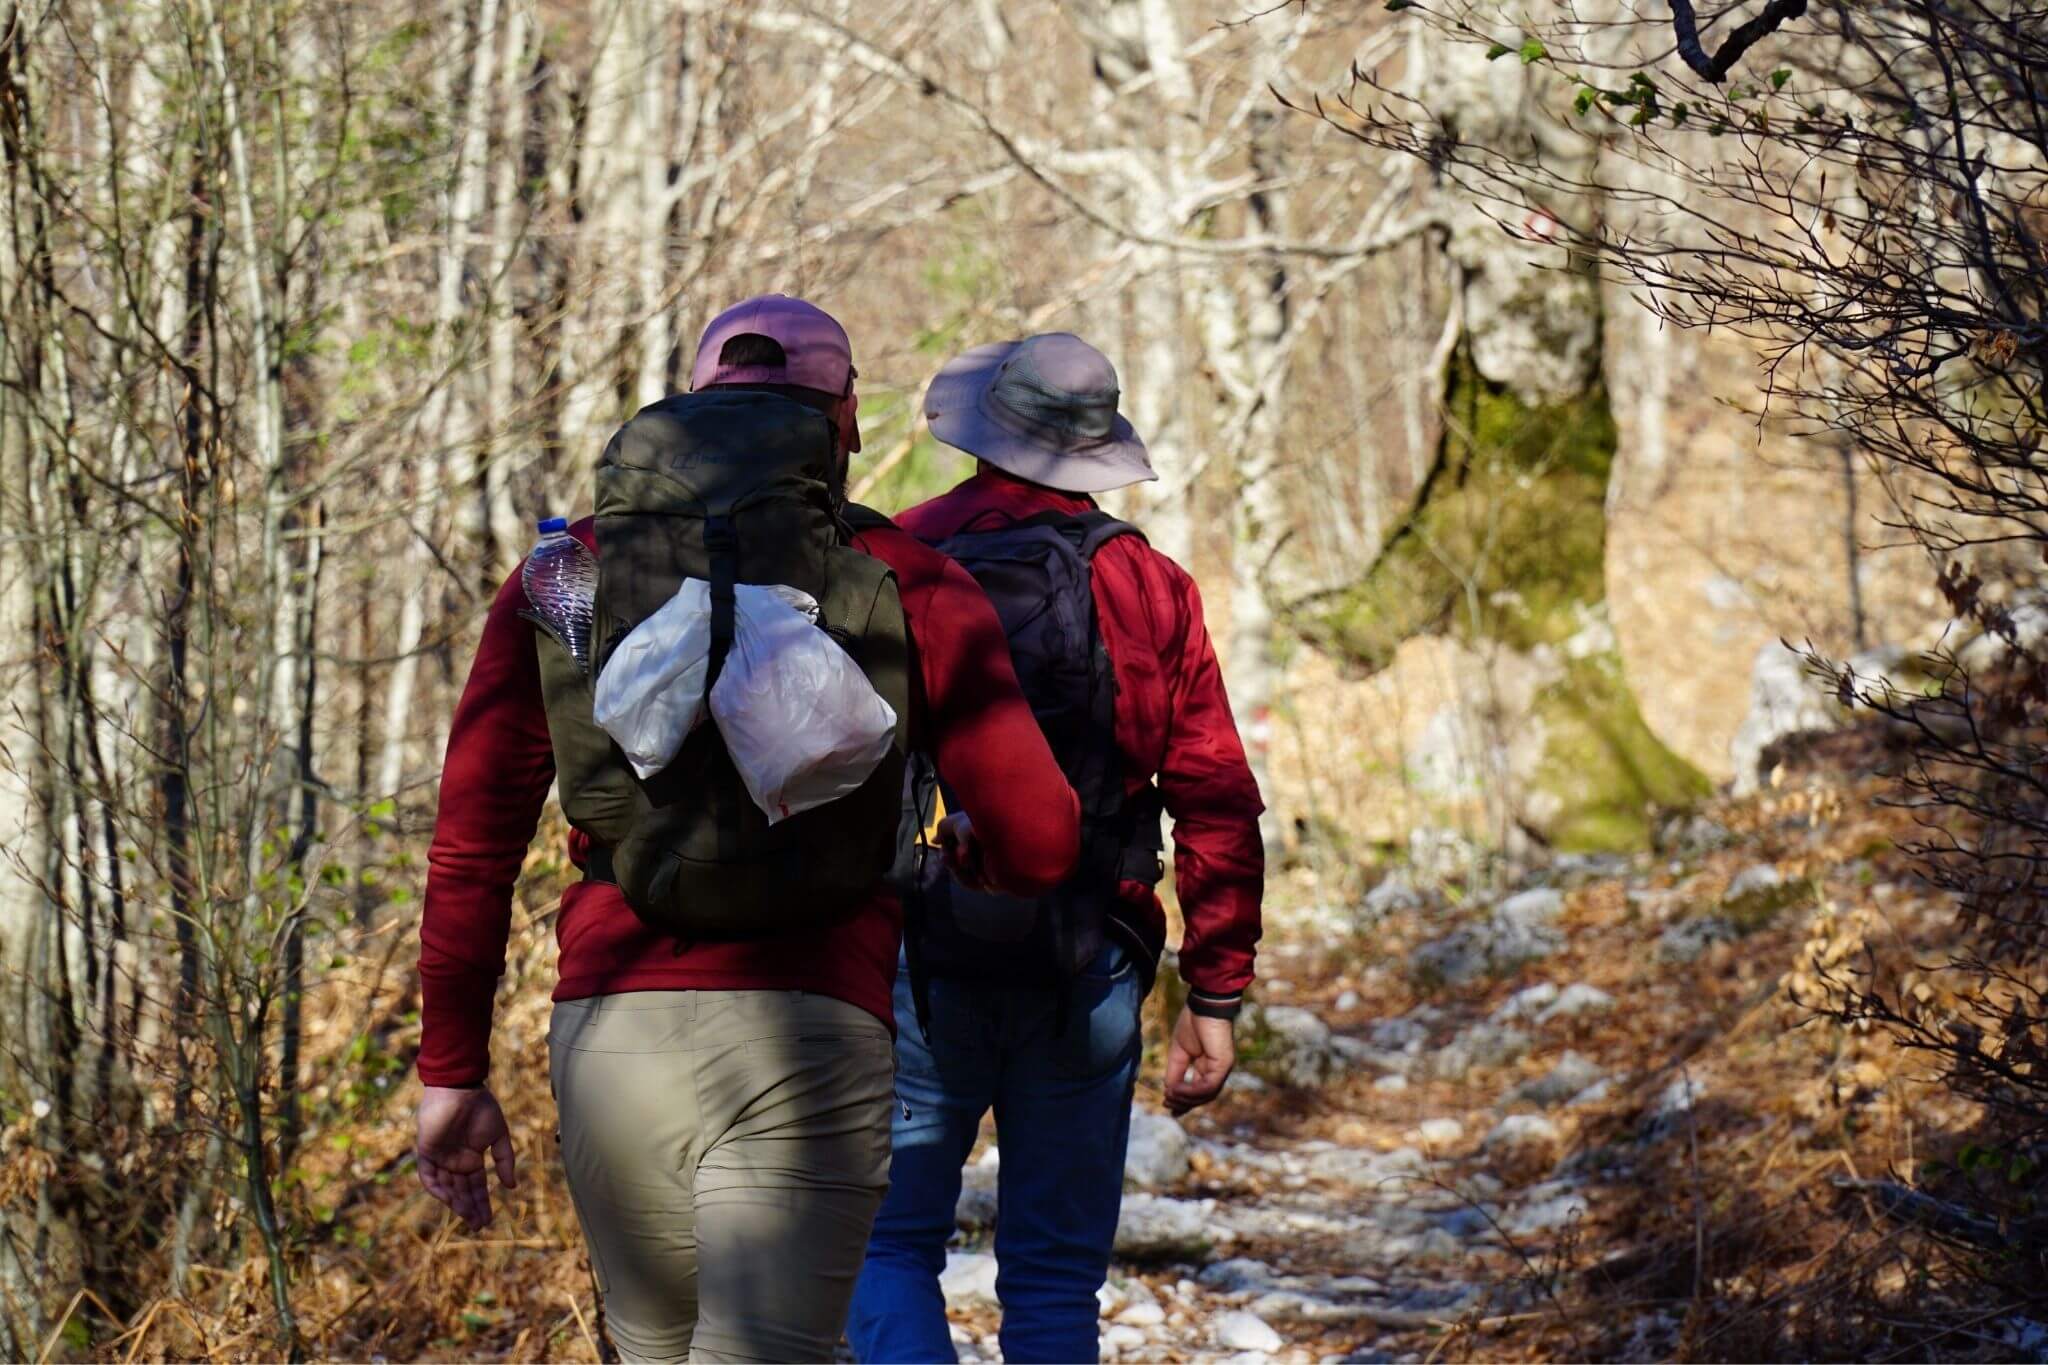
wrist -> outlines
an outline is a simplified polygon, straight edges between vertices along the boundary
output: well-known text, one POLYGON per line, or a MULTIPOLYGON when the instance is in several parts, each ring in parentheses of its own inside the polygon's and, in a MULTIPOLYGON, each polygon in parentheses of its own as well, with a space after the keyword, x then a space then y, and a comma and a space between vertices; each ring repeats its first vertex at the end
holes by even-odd
POLYGON ((1191 989, 1184 1005, 1188 1012, 1196 1017, 1234 1021, 1242 1011, 1244 1000, 1242 991, 1224 996, 1191 989))
POLYGON ((475 1092, 486 1088, 486 1082, 482 1079, 458 1081, 428 1079, 424 1075, 421 1079, 423 1089, 456 1092, 475 1092))

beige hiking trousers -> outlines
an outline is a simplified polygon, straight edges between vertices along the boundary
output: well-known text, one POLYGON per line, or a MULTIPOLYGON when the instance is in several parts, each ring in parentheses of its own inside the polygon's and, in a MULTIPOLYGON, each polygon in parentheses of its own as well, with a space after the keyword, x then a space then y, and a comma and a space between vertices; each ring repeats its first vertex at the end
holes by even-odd
POLYGON ((549 1035, 551 1077, 559 1109, 561 1152, 615 1346, 628 1361, 821 1361, 833 1359, 871 1226, 887 1186, 894 1084, 892 1039, 881 1021, 850 1003, 803 991, 643 991, 556 1004, 549 1035))

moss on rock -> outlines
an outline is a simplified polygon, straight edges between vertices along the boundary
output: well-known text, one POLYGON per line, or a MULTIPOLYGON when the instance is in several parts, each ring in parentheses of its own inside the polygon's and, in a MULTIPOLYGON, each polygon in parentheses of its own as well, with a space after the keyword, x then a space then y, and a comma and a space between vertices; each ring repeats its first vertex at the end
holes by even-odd
POLYGON ((1542 733, 1541 761, 1517 777, 1533 788, 1520 804, 1528 823, 1558 848, 1575 852, 1646 848, 1657 811, 1687 807, 1710 790, 1705 778, 1656 739, 1642 718, 1604 625, 1605 499, 1618 435, 1606 392, 1599 385, 1570 402, 1534 405, 1487 381, 1463 358, 1453 366, 1447 399, 1445 451, 1416 509, 1360 584, 1332 601, 1303 632, 1370 672, 1384 667, 1404 639, 1431 632, 1549 654, 1563 674, 1537 691, 1528 718, 1542 733))
POLYGON ((1531 810, 1552 846, 1567 852, 1619 852, 1648 848, 1658 812, 1689 807, 1710 793, 1710 783, 1695 769, 1664 746, 1648 728, 1625 681, 1619 655, 1609 652, 1570 662, 1562 679, 1545 688, 1536 699, 1533 716, 1543 728, 1543 757, 1532 778, 1531 810))
POLYGON ((1566 403, 1532 406, 1483 378, 1463 359, 1452 368, 1443 456, 1410 520, 1392 538, 1367 577, 1303 625, 1310 636, 1371 670, 1383 667, 1403 639, 1434 630, 1521 646, 1562 641, 1577 628, 1575 605, 1603 597, 1604 497, 1617 434, 1603 388, 1566 403))

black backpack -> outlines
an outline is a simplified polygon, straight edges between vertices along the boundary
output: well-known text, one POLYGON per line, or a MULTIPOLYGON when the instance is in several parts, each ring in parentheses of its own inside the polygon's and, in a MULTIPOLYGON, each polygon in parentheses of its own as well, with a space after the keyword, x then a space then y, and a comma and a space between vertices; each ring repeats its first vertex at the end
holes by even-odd
POLYGON ((830 490, 834 454, 829 422, 821 413, 772 393, 715 390, 669 397, 643 409, 613 436, 597 468, 595 533, 599 549, 591 658, 600 671, 619 639, 670 599, 686 577, 711 584, 712 653, 706 691, 715 682, 732 639, 735 584, 787 584, 809 593, 820 605, 819 626, 847 651, 897 715, 897 742, 870 778, 854 792, 771 825, 746 790, 715 723, 700 723, 666 767, 642 781, 594 719, 592 683, 554 636, 537 631, 544 694, 562 804, 570 822, 594 838, 593 873, 616 882, 633 911, 648 925, 685 941, 747 939, 814 930, 843 919, 880 889, 896 855, 910 698, 908 630, 893 573, 882 562, 849 546, 850 530, 830 490))
MULTIPOLYGON (((1048 513, 982 530, 968 529, 936 544, 981 584, 1005 629, 1018 681, 1063 772, 1079 798, 1082 820, 1081 859, 1067 882, 1036 900, 975 892, 955 882, 935 853, 922 857, 914 871, 914 916, 922 971, 938 975, 1063 982, 1082 970, 1102 948, 1123 879, 1154 883, 1161 875, 1160 802, 1155 787, 1127 795, 1124 767, 1115 732, 1116 677, 1097 622, 1091 583, 1093 557, 1110 540, 1141 532, 1103 512, 1048 513)), ((930 794, 935 785, 951 811, 960 806, 924 763, 914 760, 909 785, 907 829, 927 829, 932 815, 930 794)))

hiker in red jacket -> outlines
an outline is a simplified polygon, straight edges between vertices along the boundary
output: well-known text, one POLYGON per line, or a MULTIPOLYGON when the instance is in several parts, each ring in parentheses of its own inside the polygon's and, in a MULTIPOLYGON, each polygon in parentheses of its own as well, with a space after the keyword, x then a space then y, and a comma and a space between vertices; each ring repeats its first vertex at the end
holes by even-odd
MULTIPOLYGON (((953 1361, 939 1281, 966 1158, 985 1114, 993 1108, 1001 1157, 995 1245, 1006 1361, 1096 1360, 1097 1301, 1117 1225, 1133 1094, 1140 1054, 1139 1005, 1150 988, 1168 928, 1158 896, 1161 809, 1174 823, 1176 889, 1185 926, 1178 967, 1190 991, 1166 1052, 1165 1103, 1178 1114, 1215 1098, 1234 1064, 1233 1023, 1252 975, 1263 885, 1262 802, 1237 732, 1193 580, 1135 529, 1100 512, 1090 494, 1154 478, 1140 438, 1117 412, 1117 375, 1102 354, 1071 334, 1048 334, 970 351, 942 369, 925 397, 933 435, 979 458, 977 474, 951 491, 900 516, 900 525, 964 565, 986 588, 1007 630, 1018 677, 1083 805, 1083 849, 1076 873, 1050 897, 992 896, 956 874, 933 878, 920 919, 931 1029, 900 1031, 892 1180, 854 1299, 847 1331, 861 1361, 953 1361)), ((989 809, 971 802, 971 843, 989 809)), ((912 982, 898 977, 899 1013, 912 982)))
MULTIPOLYGON (((650 929, 620 891, 611 854, 578 831, 569 851, 586 876, 564 893, 556 926, 560 961, 549 1047, 563 1158, 614 1342, 629 1359, 829 1359, 836 1345, 870 1225, 886 1185, 892 1108, 892 994, 903 921, 895 898, 878 885, 854 913, 813 932, 744 941, 689 941, 650 929)), ((422 989, 418 1163, 424 1186, 476 1229, 491 1220, 486 1157, 507 1188, 516 1177, 510 1133, 486 1082, 494 991, 504 966, 513 888, 557 768, 543 678, 547 644, 530 620, 520 573, 496 594, 451 731, 429 861, 419 967, 422 989)), ((978 875, 1027 895, 1058 885, 1076 861, 1079 808, 1018 689, 1000 625, 981 590, 961 569, 884 521, 866 517, 851 544, 893 570, 909 637, 910 740, 960 796, 954 829, 972 818, 978 875)), ((829 420, 831 456, 842 482, 847 452, 859 448, 850 347, 839 323, 805 302, 773 295, 728 309, 704 333, 691 388, 753 390, 791 400, 829 420)), ((602 536, 588 518, 570 529, 593 552, 602 536)))

